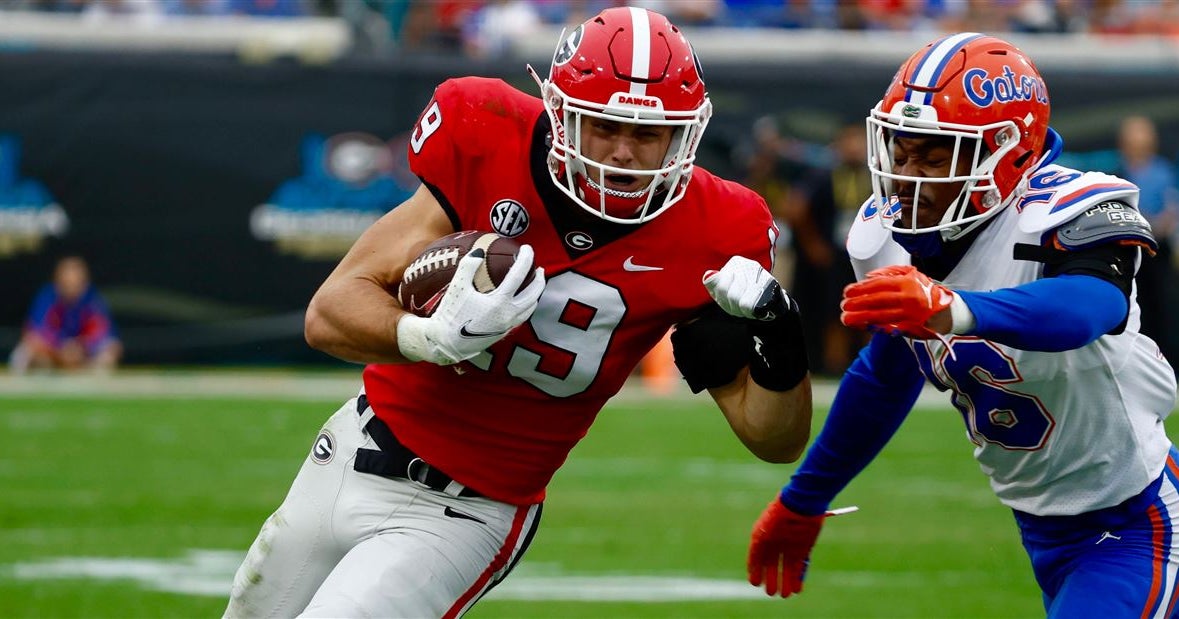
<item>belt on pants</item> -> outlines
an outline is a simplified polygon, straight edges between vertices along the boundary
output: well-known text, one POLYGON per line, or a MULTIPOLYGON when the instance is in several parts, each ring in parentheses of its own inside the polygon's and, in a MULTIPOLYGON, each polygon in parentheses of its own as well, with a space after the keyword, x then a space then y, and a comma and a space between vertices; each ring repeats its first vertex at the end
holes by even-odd
MULTIPOLYGON (((389 427, 380 419, 374 415, 365 425, 365 430, 380 449, 376 450, 362 448, 357 450, 354 470, 359 472, 409 480, 436 491, 463 497, 482 497, 480 493, 455 481, 441 470, 431 466, 409 449, 400 443, 389 427)), ((357 413, 362 415, 369 406, 366 394, 360 394, 357 400, 357 413)))

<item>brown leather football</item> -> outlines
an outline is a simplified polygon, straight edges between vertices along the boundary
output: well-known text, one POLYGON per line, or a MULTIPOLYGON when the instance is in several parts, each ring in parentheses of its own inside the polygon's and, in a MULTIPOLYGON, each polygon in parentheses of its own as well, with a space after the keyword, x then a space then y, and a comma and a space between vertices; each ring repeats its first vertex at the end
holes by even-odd
MULTIPOLYGON (((455 273, 459 260, 475 248, 484 249, 486 255, 480 268, 476 271, 473 282, 477 291, 489 292, 500 284, 515 261, 520 246, 514 240, 494 233, 468 230, 450 234, 430 243, 406 268, 396 296, 405 309, 419 316, 427 317, 433 314, 455 273)), ((521 287, 530 283, 534 275, 530 271, 521 287)))

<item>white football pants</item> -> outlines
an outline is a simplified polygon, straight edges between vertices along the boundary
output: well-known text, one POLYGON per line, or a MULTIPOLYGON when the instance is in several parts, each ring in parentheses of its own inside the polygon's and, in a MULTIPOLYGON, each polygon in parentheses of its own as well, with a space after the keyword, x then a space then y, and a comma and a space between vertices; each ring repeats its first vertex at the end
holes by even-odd
POLYGON ((323 427, 282 505, 266 521, 235 576, 226 617, 459 617, 510 571, 525 550, 539 522, 540 504, 520 507, 484 498, 461 498, 433 490, 412 481, 355 472, 353 465, 357 448, 378 449, 362 428, 373 412, 357 415, 355 398, 334 414, 323 427))

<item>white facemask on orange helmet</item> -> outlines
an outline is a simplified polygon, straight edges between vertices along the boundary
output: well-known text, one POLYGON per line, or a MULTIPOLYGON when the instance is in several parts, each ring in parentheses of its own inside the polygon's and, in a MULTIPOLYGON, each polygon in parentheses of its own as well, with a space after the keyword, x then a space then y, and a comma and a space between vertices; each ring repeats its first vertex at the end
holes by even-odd
POLYGON ((881 100, 867 118, 869 150, 868 159, 877 207, 884 216, 880 220, 895 233, 920 234, 939 231, 944 240, 954 240, 971 231, 1024 193, 1029 176, 1040 165, 1047 137, 1050 107, 1046 85, 1031 60, 1016 47, 1000 39, 976 33, 960 33, 940 38, 914 53, 901 67, 881 100), (892 139, 905 136, 936 136, 952 138, 952 160, 956 164, 947 176, 935 178, 899 175, 893 171, 892 139), (964 183, 962 190, 935 226, 917 227, 916 209, 933 207, 918 203, 922 183, 964 183), (901 222, 895 182, 916 183, 914 214, 908 226, 901 222), (958 169, 959 154, 970 154, 970 166, 958 169))

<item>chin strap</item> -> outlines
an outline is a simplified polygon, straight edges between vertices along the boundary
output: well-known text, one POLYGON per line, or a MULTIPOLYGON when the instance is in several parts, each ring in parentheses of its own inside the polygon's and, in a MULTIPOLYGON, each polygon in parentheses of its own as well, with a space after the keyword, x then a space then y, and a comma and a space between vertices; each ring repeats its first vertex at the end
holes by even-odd
POLYGON ((939 255, 942 250, 943 242, 940 231, 935 231, 917 234, 908 234, 892 231, 892 238, 910 255, 923 258, 930 258, 939 255))

